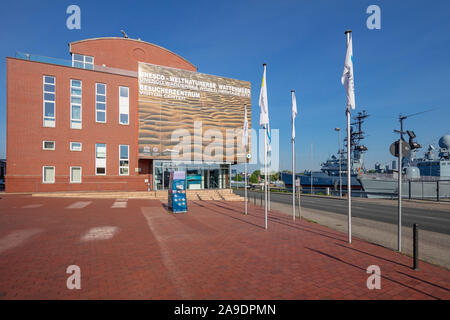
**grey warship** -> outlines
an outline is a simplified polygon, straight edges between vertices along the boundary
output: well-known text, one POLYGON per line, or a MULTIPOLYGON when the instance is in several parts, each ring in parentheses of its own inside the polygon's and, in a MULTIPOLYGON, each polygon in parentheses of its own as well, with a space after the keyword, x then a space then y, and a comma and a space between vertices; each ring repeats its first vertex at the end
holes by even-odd
MULTIPOLYGON (((402 197, 409 198, 438 199, 450 198, 450 135, 445 135, 440 138, 438 144, 440 148, 438 151, 438 157, 436 158, 435 153, 436 149, 434 145, 429 145, 426 152, 422 158, 417 158, 416 155, 421 146, 414 141, 415 135, 413 131, 408 131, 411 153, 402 159, 404 164, 401 169, 404 176, 402 186, 402 197)), ((398 194, 398 171, 386 169, 378 166, 375 173, 361 172, 357 178, 366 194, 370 198, 395 198, 398 194)))
MULTIPOLYGON (((341 184, 345 194, 347 187, 347 161, 344 149, 337 151, 337 156, 333 155, 323 163, 322 162, 320 171, 316 171, 306 170, 302 173, 296 175, 296 179, 300 179, 300 183, 302 187, 303 192, 311 192, 328 188, 332 191, 337 194, 341 184)), ((351 132, 350 136, 351 142, 351 183, 352 193, 359 195, 363 190, 358 178, 359 173, 366 171, 364 164, 363 155, 369 149, 361 143, 365 137, 361 126, 369 115, 365 110, 360 112, 353 118, 354 122, 351 125, 351 132)), ((284 183, 286 188, 292 190, 292 173, 282 172, 280 177, 284 183)), ((347 146, 347 137, 344 140, 344 146, 347 146)))

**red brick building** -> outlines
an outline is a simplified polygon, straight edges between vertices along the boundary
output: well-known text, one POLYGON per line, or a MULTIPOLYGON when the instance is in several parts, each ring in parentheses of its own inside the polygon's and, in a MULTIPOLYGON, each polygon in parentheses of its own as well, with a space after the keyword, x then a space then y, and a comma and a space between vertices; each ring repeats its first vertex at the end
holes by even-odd
POLYGON ((84 40, 70 43, 69 48, 73 60, 68 62, 25 54, 14 58, 7 57, 7 161, 6 192, 76 191, 83 190, 142 190, 153 189, 153 168, 151 159, 139 159, 137 147, 138 133, 138 78, 138 61, 192 71, 196 71, 196 67, 185 59, 166 49, 150 43, 134 39, 109 37, 84 40))

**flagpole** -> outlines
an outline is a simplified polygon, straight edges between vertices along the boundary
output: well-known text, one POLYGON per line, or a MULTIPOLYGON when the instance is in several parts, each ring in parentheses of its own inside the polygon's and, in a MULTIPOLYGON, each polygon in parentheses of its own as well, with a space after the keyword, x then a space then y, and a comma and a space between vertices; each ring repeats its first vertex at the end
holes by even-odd
POLYGON ((244 175, 245 185, 245 214, 246 216, 248 211, 247 208, 247 147, 245 147, 246 151, 245 149, 246 156, 245 159, 245 171, 244 175))
MULTIPOLYGON (((295 221, 295 174, 295 139, 293 135, 292 137, 292 184, 293 188, 292 195, 292 208, 293 220, 295 221)), ((292 121, 292 132, 293 134, 295 129, 294 126, 294 119, 293 114, 291 115, 292 121)), ((295 94, 295 90, 291 90, 291 99, 293 94, 295 94)))
MULTIPOLYGON (((268 195, 268 211, 272 210, 271 209, 270 203, 271 205, 270 196, 270 192, 271 188, 270 184, 271 180, 271 177, 269 173, 269 167, 267 168, 268 174, 268 193, 267 191, 268 195)), ((272 160, 271 159, 271 153, 269 156, 270 151, 268 149, 267 153, 268 151, 268 161, 272 160)))
POLYGON ((292 138, 292 184, 293 188, 292 195, 292 211, 293 219, 295 222, 295 196, 296 192, 295 185, 295 138, 292 138))
MULTIPOLYGON (((265 177, 264 181, 265 189, 264 191, 265 195, 265 230, 269 229, 268 228, 268 211, 267 202, 268 198, 267 191, 267 136, 268 124, 267 122, 264 126, 264 167, 265 177)), ((265 76, 266 74, 266 68, 267 64, 263 62, 264 74, 265 76)), ((266 79, 263 80, 266 81, 266 79)))
MULTIPOLYGON (((245 189, 244 193, 245 203, 245 215, 247 215, 247 156, 248 150, 247 152, 248 146, 248 135, 247 137, 245 132, 244 131, 245 147, 245 155, 244 162, 245 160, 244 167, 244 185, 245 189)), ((245 123, 247 123, 247 129, 248 131, 247 114, 247 105, 244 105, 245 113, 244 126, 245 128, 245 123)))
POLYGON ((301 220, 302 219, 301 212, 302 212, 301 207, 301 185, 300 180, 301 182, 300 178, 298 178, 299 184, 297 192, 298 202, 299 219, 301 220))
POLYGON ((268 212, 267 201, 268 200, 267 193, 267 126, 265 126, 264 129, 264 154, 265 159, 264 160, 264 173, 265 177, 264 182, 264 186, 265 204, 265 228, 267 231, 267 216, 268 212))
MULTIPOLYGON (((346 113, 347 119, 347 180, 348 214, 348 242, 351 243, 352 241, 352 225, 351 221, 352 217, 351 208, 351 141, 350 120, 351 114, 349 105, 347 105, 346 113)), ((347 39, 347 46, 349 45, 351 30, 345 31, 347 39)))

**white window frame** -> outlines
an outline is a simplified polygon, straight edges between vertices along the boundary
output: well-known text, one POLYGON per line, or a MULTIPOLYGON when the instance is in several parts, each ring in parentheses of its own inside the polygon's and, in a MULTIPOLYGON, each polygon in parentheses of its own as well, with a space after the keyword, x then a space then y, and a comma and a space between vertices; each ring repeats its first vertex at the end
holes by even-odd
POLYGON ((70 151, 74 151, 81 152, 82 150, 82 142, 71 141, 70 144, 70 151), (80 145, 80 149, 78 150, 73 148, 72 144, 74 144, 75 143, 79 143, 80 145))
POLYGON ((129 110, 130 92, 129 87, 123 86, 119 86, 119 124, 124 125, 129 125, 130 121, 130 117, 129 114, 130 114, 129 110), (120 94, 121 88, 126 88, 128 94, 126 98, 121 96, 120 94), (127 114, 128 118, 126 123, 121 121, 121 114, 127 114), (121 113, 121 109, 123 109, 125 108, 127 109, 127 113, 121 113))
POLYGON ((56 125, 56 78, 55 76, 43 75, 43 89, 42 87, 43 93, 43 127, 49 127, 54 128, 56 125), (54 116, 53 117, 49 117, 45 115, 45 106, 46 102, 49 103, 53 103, 53 108, 54 108, 53 112, 54 116), (54 92, 46 91, 45 90, 45 85, 47 84, 54 85, 54 92), (50 94, 54 94, 54 100, 47 100, 45 99, 45 95, 46 93, 50 94), (53 84, 49 83, 46 83, 45 79, 48 77, 53 78, 54 82, 53 84))
POLYGON ((104 176, 106 175, 107 165, 107 144, 105 143, 96 143, 95 146, 94 154, 95 156, 95 175, 104 176), (98 166, 97 163, 97 159, 103 159, 101 158, 97 158, 97 145, 105 145, 105 164, 104 169, 105 167, 105 173, 97 173, 97 168, 103 168, 103 166, 98 166))
POLYGON ((78 184, 76 183, 82 183, 82 167, 80 166, 70 166, 70 183, 78 184), (73 181, 72 169, 74 168, 79 168, 80 170, 80 181, 73 181))
POLYGON ((55 182, 56 173, 55 166, 43 166, 42 169, 42 183, 47 184, 54 184, 55 182), (45 179, 45 168, 53 168, 54 175, 53 177, 53 181, 46 182, 45 179))
POLYGON ((130 162, 129 160, 130 156, 130 152, 129 154, 130 149, 129 145, 119 145, 119 175, 122 176, 129 176, 130 170, 130 162), (121 156, 121 147, 122 147, 125 146, 127 147, 127 158, 122 159, 121 156), (121 173, 121 169, 123 168, 127 168, 128 169, 128 173, 127 174, 121 173), (121 166, 120 162, 122 161, 127 161, 128 163, 128 165, 126 166, 121 166))
POLYGON ((94 57, 92 56, 83 55, 83 54, 72 53, 72 67, 76 67, 75 64, 75 62, 82 63, 82 66, 77 68, 87 69, 90 70, 94 70, 94 57), (75 55, 83 57, 82 61, 76 60, 75 59, 75 55), (89 60, 86 58, 91 58, 92 60, 92 62, 88 62, 87 60, 89 60), (87 68, 86 66, 88 65, 92 67, 91 68, 87 68))
POLYGON ((74 79, 70 79, 70 128, 73 129, 77 129, 81 130, 82 129, 82 80, 74 79), (73 119, 72 114, 72 107, 75 106, 79 106, 80 108, 80 119, 73 119), (72 89, 78 89, 81 91, 81 95, 77 95, 72 93, 72 89), (72 101, 72 97, 76 98, 80 98, 81 102, 81 103, 73 103, 72 101), (80 83, 80 87, 73 86, 72 83, 74 81, 79 81, 80 83), (79 121, 79 124, 78 122, 74 121, 79 121))
POLYGON ((96 122, 101 123, 106 123, 107 121, 107 85, 104 83, 96 83, 95 86, 95 116, 96 122), (103 94, 99 94, 97 91, 97 86, 99 85, 104 85, 105 87, 105 93, 103 94), (98 112, 104 112, 105 116, 105 120, 103 121, 99 121, 97 117, 98 112), (97 103, 104 104, 105 106, 105 110, 98 110, 97 107, 97 103), (105 98, 105 102, 101 102, 97 101, 97 97, 98 95, 100 96, 104 96, 105 98))
POLYGON ((48 140, 43 140, 42 145, 42 150, 55 150, 56 143, 54 142, 56 141, 48 140), (45 145, 46 142, 53 142, 53 148, 46 148, 45 145))

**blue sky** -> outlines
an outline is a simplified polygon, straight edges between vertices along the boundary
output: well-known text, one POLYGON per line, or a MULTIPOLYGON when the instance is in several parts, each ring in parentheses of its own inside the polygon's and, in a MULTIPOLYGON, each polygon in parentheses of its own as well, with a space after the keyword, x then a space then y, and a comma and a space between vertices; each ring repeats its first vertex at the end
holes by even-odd
POLYGON ((337 136, 333 127, 345 128, 345 91, 340 81, 345 55, 345 29, 353 29, 353 39, 356 101, 357 111, 366 110, 370 114, 365 127, 367 134, 365 144, 369 150, 365 156, 367 167, 372 168, 375 162, 387 163, 395 159, 389 154, 388 147, 396 137, 392 130, 398 127, 398 113, 407 114, 438 107, 435 111, 405 120, 406 128, 415 130, 420 144, 437 143, 438 137, 450 131, 450 1, 366 1, 362 0, 268 1, 130 1, 121 2, 107 1, 10 1, 0 14, 0 159, 6 156, 6 56, 13 56, 18 51, 69 59, 68 42, 92 37, 121 36, 120 30, 124 29, 131 38, 137 38, 160 45, 179 54, 196 65, 200 72, 250 81, 252 85, 252 111, 253 127, 257 127, 259 118, 258 98, 263 62, 268 63, 267 78, 271 127, 280 129, 281 169, 289 169, 291 165, 290 122, 290 89, 296 89, 299 112, 297 119, 296 164, 299 171, 310 168, 310 145, 313 144, 314 169, 319 169, 320 163, 337 150, 337 136), (66 7, 75 3, 81 7, 81 30, 67 30, 66 25, 66 7), (381 30, 369 30, 366 26, 366 7, 375 3, 381 7, 381 30))

